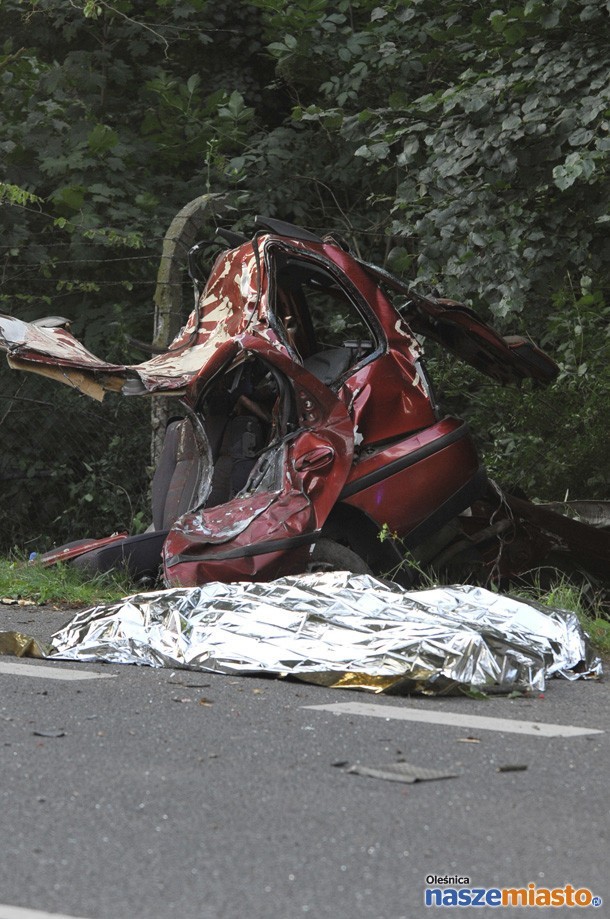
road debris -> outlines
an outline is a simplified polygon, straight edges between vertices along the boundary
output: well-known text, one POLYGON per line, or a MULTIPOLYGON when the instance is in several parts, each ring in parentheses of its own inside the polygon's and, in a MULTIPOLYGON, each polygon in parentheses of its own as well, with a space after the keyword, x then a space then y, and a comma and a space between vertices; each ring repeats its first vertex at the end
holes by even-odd
POLYGON ((398 762, 376 766, 371 766, 356 764, 349 767, 346 772, 385 780, 412 784, 416 782, 429 781, 458 777, 460 773, 444 770, 437 770, 421 767, 405 762, 398 762))

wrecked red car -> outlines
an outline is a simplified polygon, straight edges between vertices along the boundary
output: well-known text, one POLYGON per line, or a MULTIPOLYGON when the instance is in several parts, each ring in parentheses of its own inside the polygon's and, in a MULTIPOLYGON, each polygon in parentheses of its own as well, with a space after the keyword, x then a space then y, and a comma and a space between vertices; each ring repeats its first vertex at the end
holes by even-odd
POLYGON ((395 567, 401 556, 394 539, 379 540, 381 527, 398 536, 403 547, 416 548, 485 494, 488 484, 466 423, 439 413, 422 358, 419 336, 433 338, 502 384, 531 378, 545 384, 557 375, 554 362, 524 337, 502 338, 467 307, 450 300, 421 297, 398 278, 357 258, 339 238, 319 236, 276 219, 257 218, 255 235, 249 240, 221 231, 226 246, 217 257, 204 287, 195 267, 198 246, 192 251, 191 272, 196 287, 196 307, 168 350, 136 365, 112 365, 93 356, 70 334, 63 319, 53 318, 28 324, 9 317, 0 318, 0 341, 13 368, 41 372, 99 399, 109 390, 132 396, 163 394, 176 397, 176 418, 170 422, 153 484, 152 526, 146 534, 81 541, 48 554, 47 560, 70 559, 100 571, 125 562, 136 575, 153 575, 161 561, 166 584, 190 586, 212 581, 262 580, 324 567, 383 573, 395 567))

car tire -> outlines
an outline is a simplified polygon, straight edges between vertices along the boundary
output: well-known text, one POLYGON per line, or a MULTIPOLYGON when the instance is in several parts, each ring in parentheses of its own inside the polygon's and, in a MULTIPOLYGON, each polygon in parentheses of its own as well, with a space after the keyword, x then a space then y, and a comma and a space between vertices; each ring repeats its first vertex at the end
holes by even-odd
POLYGON ((371 570, 364 560, 356 553, 348 547, 327 538, 321 538, 315 544, 306 569, 307 573, 345 570, 355 574, 372 574, 371 570))

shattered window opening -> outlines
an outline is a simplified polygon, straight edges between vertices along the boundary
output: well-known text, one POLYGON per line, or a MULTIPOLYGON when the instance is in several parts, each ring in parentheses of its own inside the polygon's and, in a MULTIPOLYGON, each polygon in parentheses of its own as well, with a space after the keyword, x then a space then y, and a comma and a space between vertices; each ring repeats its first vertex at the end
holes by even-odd
POLYGON ((250 356, 233 364, 216 378, 202 395, 197 411, 205 430, 210 447, 213 466, 211 488, 204 506, 211 508, 227 502, 235 496, 248 493, 271 475, 279 490, 278 464, 271 462, 268 453, 275 446, 282 447, 288 428, 295 427, 294 410, 288 389, 262 360, 250 356))
POLYGON ((291 351, 295 352, 306 369, 328 386, 375 352, 378 345, 378 337, 353 299, 329 270, 309 259, 299 259, 276 251, 274 276, 275 284, 274 312, 283 337, 291 351))

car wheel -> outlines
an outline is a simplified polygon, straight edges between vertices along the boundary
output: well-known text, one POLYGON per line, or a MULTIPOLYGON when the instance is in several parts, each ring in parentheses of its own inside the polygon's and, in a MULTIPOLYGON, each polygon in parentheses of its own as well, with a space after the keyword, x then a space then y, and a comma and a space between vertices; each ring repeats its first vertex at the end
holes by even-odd
POLYGON ((348 547, 327 538, 322 538, 317 541, 310 556, 309 562, 306 569, 306 573, 343 570, 358 574, 372 574, 371 570, 364 560, 356 553, 348 547))

